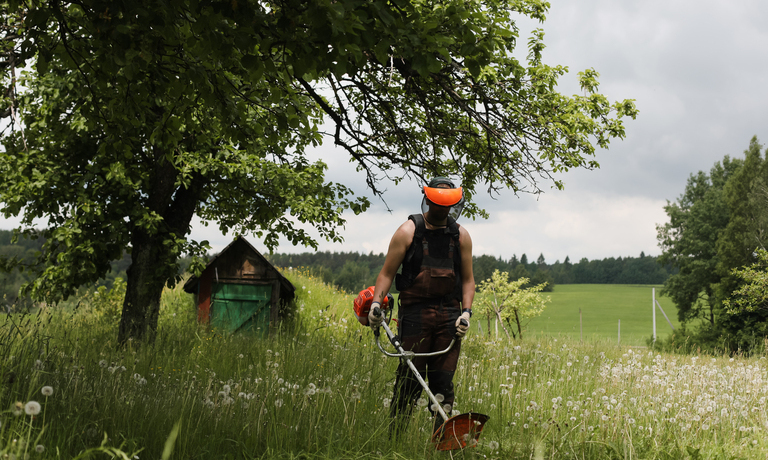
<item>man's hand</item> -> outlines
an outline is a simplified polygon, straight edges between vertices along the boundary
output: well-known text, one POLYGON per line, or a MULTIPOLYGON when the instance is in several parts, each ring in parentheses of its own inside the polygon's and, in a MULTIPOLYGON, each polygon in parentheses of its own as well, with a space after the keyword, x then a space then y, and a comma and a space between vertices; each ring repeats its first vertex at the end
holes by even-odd
POLYGON ((378 302, 372 302, 369 312, 368 316, 369 326, 374 329, 380 327, 380 326, 384 320, 384 315, 381 309, 381 304, 378 302), (378 316, 374 315, 374 310, 378 308, 379 314, 378 316))
POLYGON ((455 325, 456 329, 456 336, 460 338, 464 337, 469 329, 470 321, 470 313, 467 311, 462 313, 456 321, 455 325))

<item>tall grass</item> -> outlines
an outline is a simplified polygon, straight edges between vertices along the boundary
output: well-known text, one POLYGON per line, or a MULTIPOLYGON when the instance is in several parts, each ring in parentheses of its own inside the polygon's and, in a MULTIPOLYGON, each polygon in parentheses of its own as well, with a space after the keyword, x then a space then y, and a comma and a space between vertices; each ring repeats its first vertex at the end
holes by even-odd
MULTIPOLYGON (((196 325, 192 300, 178 288, 164 292, 157 343, 151 346, 134 344, 119 349, 114 339, 124 285, 83 297, 76 309, 42 309, 36 316, 0 316, 0 457, 61 458, 100 456, 201 459, 214 458, 446 458, 434 452, 428 441, 432 421, 425 407, 419 405, 404 436, 396 441, 388 440, 389 405, 397 360, 383 357, 374 344, 371 332, 357 323, 351 311, 352 297, 327 286, 304 271, 285 272, 297 288, 296 313, 284 331, 265 339, 225 334, 196 325), (24 409, 31 400, 40 403, 40 412, 29 416, 24 409), (42 387, 50 387, 52 394, 43 396, 42 387)), ((453 457, 524 458, 764 458, 768 453, 764 432, 766 426, 766 358, 739 358, 641 353, 606 342, 581 343, 567 339, 543 338, 515 342, 471 334, 464 342, 456 378, 456 410, 490 414, 478 448, 455 453, 453 457)))

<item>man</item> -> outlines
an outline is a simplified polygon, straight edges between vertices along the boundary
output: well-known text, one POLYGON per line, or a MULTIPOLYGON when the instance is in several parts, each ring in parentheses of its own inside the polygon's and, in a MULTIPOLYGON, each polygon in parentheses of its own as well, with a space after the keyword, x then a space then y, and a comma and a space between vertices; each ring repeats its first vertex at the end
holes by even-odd
MULTIPOLYGON (((370 327, 379 327, 383 318, 372 314, 389 290, 394 278, 399 294, 398 328, 403 348, 418 353, 424 353, 445 350, 455 335, 459 337, 449 352, 440 356, 414 358, 413 363, 428 383, 430 389, 439 401, 441 395, 446 413, 450 414, 454 401, 453 379, 460 351, 461 339, 468 331, 475 288, 472 266, 472 242, 468 232, 455 222, 463 207, 463 192, 447 178, 437 176, 423 190, 422 213, 413 215, 397 229, 391 240, 384 265, 377 277, 369 321, 370 327), (396 273, 402 264, 402 273, 396 273)), ((395 434, 404 427, 414 403, 421 393, 422 388, 406 364, 401 362, 397 369, 395 389, 391 409, 395 434)), ((443 419, 436 415, 434 430, 441 426, 443 419)))

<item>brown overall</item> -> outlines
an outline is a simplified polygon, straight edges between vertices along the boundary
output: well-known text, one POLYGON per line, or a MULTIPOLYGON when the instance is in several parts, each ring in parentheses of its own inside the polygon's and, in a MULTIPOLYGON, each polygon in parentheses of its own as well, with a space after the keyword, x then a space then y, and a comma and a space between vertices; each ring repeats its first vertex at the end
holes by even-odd
MULTIPOLYGON (((441 351, 449 345, 456 332, 455 323, 460 314, 461 284, 461 263, 458 239, 458 226, 452 218, 445 229, 427 230, 421 214, 408 217, 416 223, 414 239, 403 263, 403 272, 396 280, 400 301, 398 329, 403 348, 418 353, 441 351)), ((413 362, 422 377, 426 379, 430 390, 436 395, 441 394, 444 398, 442 404, 452 406, 454 401, 453 379, 460 351, 460 339, 448 353, 439 356, 414 358, 413 362)), ((394 420, 393 429, 397 432, 404 427, 415 402, 420 396, 422 388, 405 362, 401 362, 397 370, 391 414, 394 420)), ((444 421, 438 416, 435 421, 437 428, 444 421)))

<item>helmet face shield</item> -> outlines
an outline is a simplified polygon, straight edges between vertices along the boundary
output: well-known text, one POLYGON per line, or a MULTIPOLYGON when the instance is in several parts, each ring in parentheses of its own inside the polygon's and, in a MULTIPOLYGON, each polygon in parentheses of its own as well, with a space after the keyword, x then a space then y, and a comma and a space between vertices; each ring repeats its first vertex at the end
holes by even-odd
POLYGON ((424 195, 421 206, 422 213, 427 213, 430 203, 444 207, 450 207, 449 216, 457 220, 463 211, 464 203, 463 190, 461 187, 457 188, 441 188, 424 186, 423 191, 424 195))

